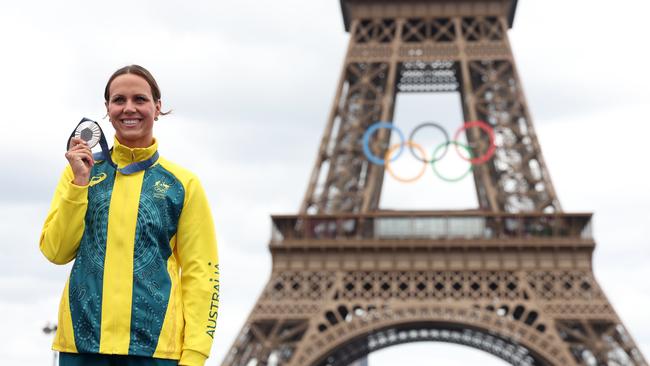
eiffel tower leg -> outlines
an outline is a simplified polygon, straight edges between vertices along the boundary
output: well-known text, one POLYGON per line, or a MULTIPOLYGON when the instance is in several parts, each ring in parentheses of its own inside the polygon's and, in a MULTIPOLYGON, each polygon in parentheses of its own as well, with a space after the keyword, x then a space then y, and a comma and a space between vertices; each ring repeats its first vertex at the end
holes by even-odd
MULTIPOLYGON (((379 189, 375 189, 379 179, 383 178, 383 168, 369 164, 359 149, 358 142, 367 128, 374 122, 381 119, 390 120, 393 106, 385 100, 392 100, 392 94, 386 99, 386 88, 390 86, 395 70, 386 62, 361 63, 351 62, 346 64, 344 83, 340 85, 338 94, 344 93, 341 103, 336 103, 318 155, 316 165, 302 208, 302 212, 319 213, 336 211, 351 212, 359 212, 372 201, 377 201, 379 189)), ((381 141, 388 141, 389 135, 384 129, 379 132, 381 141)))

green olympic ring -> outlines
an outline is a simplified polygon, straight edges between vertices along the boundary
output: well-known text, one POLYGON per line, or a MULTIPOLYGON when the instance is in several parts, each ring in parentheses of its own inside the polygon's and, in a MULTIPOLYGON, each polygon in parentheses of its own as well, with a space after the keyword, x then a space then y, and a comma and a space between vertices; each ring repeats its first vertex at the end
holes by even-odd
MULTIPOLYGON (((458 177, 454 178, 448 178, 444 176, 436 169, 435 164, 438 160, 437 160, 430 163, 430 164, 435 175, 441 179, 447 182, 456 182, 461 180, 465 178, 473 169, 473 164, 470 163, 468 170, 458 177)), ((441 144, 437 146, 432 155, 436 156, 437 152, 443 147, 447 147, 452 144, 457 147, 461 147, 465 149, 469 155, 470 159, 474 158, 472 152, 469 146, 463 144, 457 141, 448 141, 441 144)))

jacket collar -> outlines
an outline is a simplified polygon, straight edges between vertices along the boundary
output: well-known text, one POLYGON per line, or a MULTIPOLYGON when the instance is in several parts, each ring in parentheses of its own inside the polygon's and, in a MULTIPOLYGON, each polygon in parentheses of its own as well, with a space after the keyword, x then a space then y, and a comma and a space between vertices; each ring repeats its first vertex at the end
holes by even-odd
POLYGON ((115 136, 111 157, 113 161, 121 168, 129 164, 136 162, 145 160, 151 157, 158 150, 158 144, 155 137, 151 146, 144 148, 131 148, 121 144, 115 136))

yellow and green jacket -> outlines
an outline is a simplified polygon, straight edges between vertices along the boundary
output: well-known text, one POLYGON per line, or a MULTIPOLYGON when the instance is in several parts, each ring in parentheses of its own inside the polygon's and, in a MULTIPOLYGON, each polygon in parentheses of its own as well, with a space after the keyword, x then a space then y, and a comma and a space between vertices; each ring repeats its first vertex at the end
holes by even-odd
MULTIPOLYGON (((92 169, 90 182, 86 187, 72 184, 74 176, 70 167, 66 168, 58 185, 40 239, 40 249, 47 259, 56 264, 64 264, 75 260, 60 303, 58 327, 52 349, 64 352, 147 356, 166 359, 180 359, 179 365, 203 365, 210 352, 216 326, 219 296, 219 270, 215 234, 210 208, 203 189, 196 176, 161 157, 154 165, 143 171, 124 176, 107 162, 96 162, 92 169)), ((156 152, 158 145, 156 141, 148 148, 129 148, 115 141, 111 157, 120 169, 133 162, 146 160, 156 152)))

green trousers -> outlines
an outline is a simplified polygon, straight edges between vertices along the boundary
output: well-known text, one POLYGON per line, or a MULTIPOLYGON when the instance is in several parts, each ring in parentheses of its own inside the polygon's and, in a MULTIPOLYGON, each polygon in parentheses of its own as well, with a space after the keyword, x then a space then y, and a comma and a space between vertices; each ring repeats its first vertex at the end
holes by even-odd
POLYGON ((61 352, 59 355, 59 366, 178 366, 178 360, 172 360, 147 357, 134 356, 116 355, 90 354, 83 354, 65 353, 61 352))

